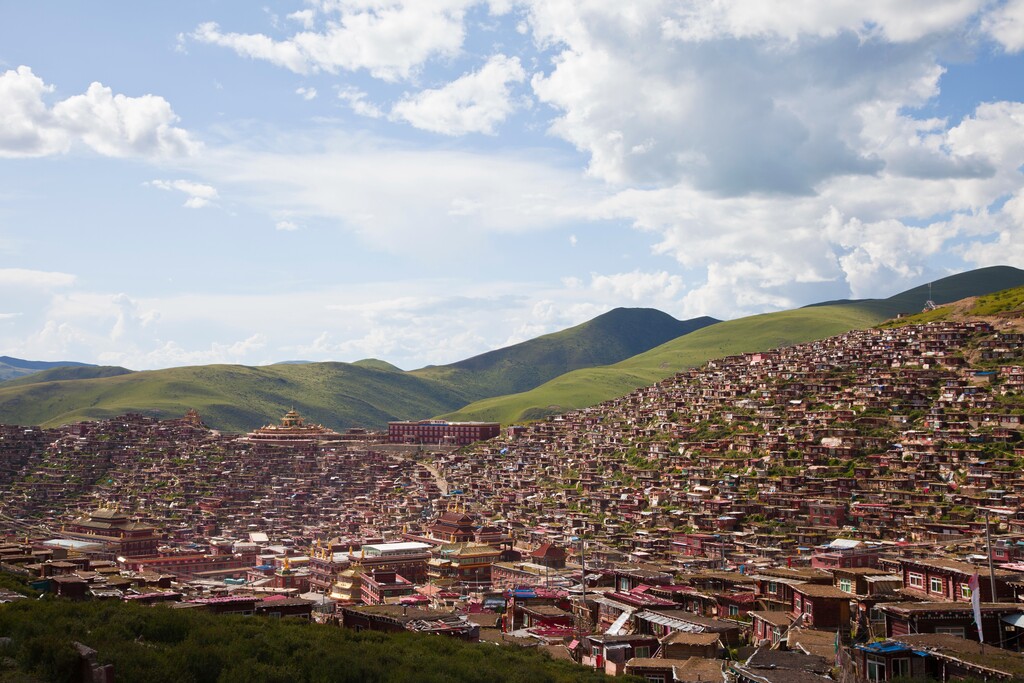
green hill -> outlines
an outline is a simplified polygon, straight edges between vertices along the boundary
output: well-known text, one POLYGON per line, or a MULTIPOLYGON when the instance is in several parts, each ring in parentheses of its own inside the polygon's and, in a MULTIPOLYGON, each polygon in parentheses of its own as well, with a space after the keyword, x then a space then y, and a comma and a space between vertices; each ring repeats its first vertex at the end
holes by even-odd
POLYGON ((55 381, 93 379, 118 376, 132 373, 134 371, 118 366, 101 366, 81 365, 79 366, 61 366, 46 370, 37 371, 19 378, 6 381, 0 386, 5 387, 24 386, 30 384, 55 381))
POLYGON ((51 426, 82 420, 107 418, 128 412, 138 412, 163 418, 180 416, 195 407, 211 427, 241 433, 275 420, 293 406, 308 419, 339 430, 354 426, 383 428, 389 420, 422 419, 458 408, 481 398, 527 389, 573 369, 622 360, 690 330, 716 322, 711 318, 682 322, 651 309, 616 309, 582 325, 453 364, 406 372, 384 361, 368 359, 354 363, 285 363, 262 367, 212 365, 132 373, 121 368, 52 369, 23 379, 0 384, 0 422, 51 426))
MULTIPOLYGON (((607 680, 603 672, 551 657, 540 649, 466 642, 447 636, 405 632, 358 631, 296 619, 212 614, 203 609, 177 609, 126 604, 116 600, 80 602, 46 599, 20 601, 0 607, 0 680, 22 682, 83 680, 76 642, 95 650, 97 664, 112 665, 116 681, 145 681, 149 683, 226 683, 334 681, 340 683, 393 683, 508 682, 569 683, 607 680)), ((628 677, 620 680, 636 682, 642 679, 628 677)))
MULTIPOLYGON (((593 405, 654 383, 683 369, 699 366, 710 359, 742 353, 753 352, 825 338, 851 330, 874 326, 901 312, 920 310, 928 299, 929 287, 924 285, 885 299, 834 302, 723 322, 674 340, 614 365, 580 370, 566 374, 526 392, 482 400, 439 417, 454 420, 482 420, 506 423, 535 419, 593 405)), ((931 283, 932 300, 943 303, 999 290, 1009 286, 1024 285, 1024 271, 1008 267, 992 267, 948 277, 931 283)))
POLYGON ((160 417, 182 416, 189 408, 196 408, 210 426, 239 433, 275 420, 293 406, 308 419, 339 429, 355 425, 379 426, 396 419, 416 419, 455 408, 465 402, 462 397, 433 382, 402 373, 342 363, 314 363, 257 367, 213 365, 140 372, 98 379, 54 381, 17 386, 0 385, 0 414, 7 423, 52 425, 110 417, 133 411, 160 417))
POLYGON ((720 322, 707 316, 682 322, 658 310, 617 308, 575 327, 486 353, 445 366, 431 366, 413 371, 414 375, 435 380, 454 389, 479 397, 503 395, 525 391, 573 370, 605 365, 627 359, 670 340, 720 322))
POLYGON ((21 359, 8 356, 0 356, 0 382, 18 378, 51 369, 65 367, 92 367, 84 363, 69 361, 34 361, 21 359))

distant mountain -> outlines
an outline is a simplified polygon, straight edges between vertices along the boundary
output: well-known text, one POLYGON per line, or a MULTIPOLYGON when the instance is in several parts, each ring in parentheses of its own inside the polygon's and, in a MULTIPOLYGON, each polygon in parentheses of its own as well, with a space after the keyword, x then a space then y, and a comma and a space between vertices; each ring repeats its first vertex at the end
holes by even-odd
MULTIPOLYGON (((440 417, 453 420, 482 420, 509 423, 540 418, 588 406, 623 395, 637 388, 655 383, 683 369, 698 366, 711 359, 735 354, 753 352, 825 338, 851 330, 874 326, 900 313, 920 311, 928 299, 929 288, 926 284, 885 299, 835 301, 787 311, 758 315, 720 323, 673 340, 636 356, 612 365, 582 369, 565 374, 526 392, 481 400, 440 417)), ((932 301, 942 304, 971 296, 981 295, 1024 284, 1024 270, 999 265, 956 275, 934 281, 931 290, 932 301)))
POLYGON ((70 361, 35 361, 20 359, 8 356, 0 356, 0 382, 17 378, 41 371, 59 367, 87 367, 88 364, 70 361))
POLYGON ((581 325, 446 366, 433 366, 408 373, 382 360, 367 359, 353 363, 317 363, 289 362, 262 367, 213 365, 133 373, 122 368, 87 368, 77 374, 68 369, 0 385, 0 423, 52 425, 115 416, 131 410, 160 417, 179 416, 194 407, 209 425, 226 431, 243 432, 275 420, 292 406, 309 419, 337 429, 358 426, 381 428, 390 420, 427 418, 500 393, 526 390, 566 372, 591 364, 617 362, 688 331, 717 322, 709 318, 682 322, 652 309, 617 309, 581 325))
POLYGON ((12 387, 56 381, 96 379, 119 376, 135 372, 119 366, 98 366, 82 365, 80 366, 63 366, 37 372, 15 379, 9 380, 0 386, 7 387, 12 387))
POLYGON ((414 375, 435 380, 458 390, 481 396, 493 396, 523 392, 575 369, 605 365, 623 360, 679 337, 720 322, 713 318, 705 317, 682 321, 655 309, 633 308, 617 308, 580 325, 444 366, 432 366, 414 371, 414 375))
POLYGON ((991 293, 1024 285, 1024 271, 1010 266, 992 266, 950 276, 936 280, 929 284, 919 286, 885 299, 841 300, 813 304, 807 307, 839 305, 852 305, 871 310, 888 318, 903 314, 916 314, 924 309, 926 302, 930 300, 937 304, 951 303, 968 297, 991 293))

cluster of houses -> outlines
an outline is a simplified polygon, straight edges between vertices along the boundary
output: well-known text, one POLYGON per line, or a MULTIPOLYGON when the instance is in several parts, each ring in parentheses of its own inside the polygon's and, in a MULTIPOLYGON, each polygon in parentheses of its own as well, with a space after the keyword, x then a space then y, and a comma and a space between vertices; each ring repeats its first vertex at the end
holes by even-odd
POLYGON ((281 423, 242 437, 211 432, 196 413, 168 422, 135 415, 55 429, 0 426, 0 524, 9 531, 0 562, 62 595, 200 605, 212 610, 310 618, 360 628, 421 631, 539 647, 613 674, 629 673, 654 681, 736 680, 741 681, 887 680, 911 676, 1016 680, 1024 677, 1024 476, 1024 364, 1024 334, 977 320, 859 331, 808 344, 716 360, 604 404, 509 430, 502 436, 461 449, 385 443, 381 435, 333 433, 289 413, 281 423))

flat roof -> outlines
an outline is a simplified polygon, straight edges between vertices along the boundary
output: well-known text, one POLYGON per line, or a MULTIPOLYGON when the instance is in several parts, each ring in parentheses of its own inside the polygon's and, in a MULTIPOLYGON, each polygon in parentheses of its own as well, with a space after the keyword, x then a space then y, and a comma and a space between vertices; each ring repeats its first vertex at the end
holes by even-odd
POLYGON ((412 541, 400 542, 362 545, 362 549, 374 549, 382 552, 391 551, 408 551, 428 549, 432 547, 430 544, 412 541))

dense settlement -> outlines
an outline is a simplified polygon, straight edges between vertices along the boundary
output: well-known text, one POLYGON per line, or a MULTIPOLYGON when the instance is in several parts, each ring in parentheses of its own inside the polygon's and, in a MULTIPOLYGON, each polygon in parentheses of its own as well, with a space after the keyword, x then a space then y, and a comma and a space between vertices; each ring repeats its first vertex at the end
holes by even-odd
POLYGON ((939 680, 1024 680, 1024 443, 1024 334, 980 322, 947 322, 859 331, 813 343, 716 360, 599 406, 503 430, 493 423, 392 423, 387 435, 356 429, 340 434, 305 421, 297 412, 244 436, 210 431, 194 410, 181 419, 160 421, 137 414, 55 428, 0 426, 0 525, 6 529, 0 568, 30 577, 35 586, 67 598, 119 600, 224 612, 308 619, 359 629, 410 630, 542 649, 614 675, 628 673, 654 681, 811 682, 831 679, 881 681, 924 674, 939 680))

